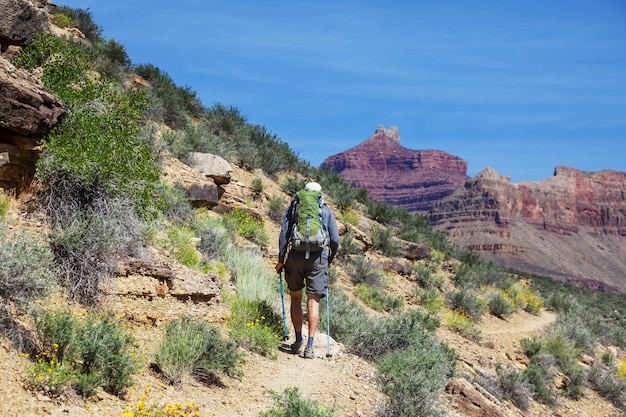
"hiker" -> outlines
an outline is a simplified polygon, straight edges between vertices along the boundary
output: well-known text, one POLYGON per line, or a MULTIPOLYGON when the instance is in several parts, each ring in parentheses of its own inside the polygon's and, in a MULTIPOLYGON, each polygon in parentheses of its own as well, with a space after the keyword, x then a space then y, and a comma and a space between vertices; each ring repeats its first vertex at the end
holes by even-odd
POLYGON ((329 274, 328 269, 337 252, 339 244, 339 236, 335 217, 332 211, 323 201, 322 189, 320 184, 316 182, 308 182, 303 191, 298 192, 285 214, 279 238, 279 260, 275 267, 276 272, 280 274, 284 267, 287 285, 290 292, 290 315, 294 327, 296 340, 290 347, 292 352, 298 354, 303 343, 302 332, 303 317, 302 304, 302 291, 306 286, 308 319, 308 337, 306 346, 303 353, 303 358, 314 359, 313 343, 319 320, 319 302, 325 296, 329 281, 329 274), (325 235, 322 242, 312 236, 298 236, 299 219, 306 224, 306 229, 314 229, 317 225, 321 226, 321 233, 325 235), (305 201, 314 201, 316 214, 307 216, 309 221, 300 213, 306 209, 305 201))

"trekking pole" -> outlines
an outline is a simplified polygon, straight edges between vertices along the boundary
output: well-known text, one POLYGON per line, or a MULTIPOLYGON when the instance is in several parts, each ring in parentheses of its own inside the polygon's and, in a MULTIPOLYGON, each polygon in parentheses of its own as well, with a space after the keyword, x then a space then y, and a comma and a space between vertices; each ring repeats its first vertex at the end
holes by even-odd
POLYGON ((284 294, 283 286, 282 271, 279 273, 280 287, 281 298, 282 308, 283 332, 283 340, 288 340, 286 321, 285 307, 284 294))
POLYGON ((329 296, 329 290, 327 286, 326 289, 326 307, 327 337, 327 352, 326 357, 332 357, 330 346, 330 317, 329 296))

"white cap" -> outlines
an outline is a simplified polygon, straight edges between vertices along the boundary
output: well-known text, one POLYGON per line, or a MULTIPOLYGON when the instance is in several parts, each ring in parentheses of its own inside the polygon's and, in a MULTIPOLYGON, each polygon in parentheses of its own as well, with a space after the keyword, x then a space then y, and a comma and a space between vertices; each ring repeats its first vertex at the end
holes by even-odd
POLYGON ((308 191, 316 191, 321 192, 322 188, 320 184, 316 182, 310 182, 305 185, 305 190, 308 191))

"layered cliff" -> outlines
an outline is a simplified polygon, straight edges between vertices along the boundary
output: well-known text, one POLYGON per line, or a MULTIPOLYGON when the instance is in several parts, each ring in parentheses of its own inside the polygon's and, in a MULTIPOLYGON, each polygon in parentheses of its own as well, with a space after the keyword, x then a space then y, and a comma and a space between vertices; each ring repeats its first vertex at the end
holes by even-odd
POLYGON ((493 169, 488 168, 466 183, 464 187, 434 205, 429 215, 432 226, 447 233, 452 241, 469 250, 479 252, 487 259, 502 265, 548 276, 602 290, 626 292, 626 172, 613 171, 585 172, 565 167, 557 167, 553 177, 537 182, 512 183, 510 178, 499 176, 493 169))
POLYGON ((379 126, 373 136, 360 144, 346 151, 329 157, 321 164, 321 168, 332 170, 356 187, 366 189, 373 199, 407 209, 411 212, 427 212, 435 202, 450 194, 463 185, 468 178, 466 161, 445 152, 433 150, 410 150, 400 145, 400 138, 396 126, 389 129, 379 126))

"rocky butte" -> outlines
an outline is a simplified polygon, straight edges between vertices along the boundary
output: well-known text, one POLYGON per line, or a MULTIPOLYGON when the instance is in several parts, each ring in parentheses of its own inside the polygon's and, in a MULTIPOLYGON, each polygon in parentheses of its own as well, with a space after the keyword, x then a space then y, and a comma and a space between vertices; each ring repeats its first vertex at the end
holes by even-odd
POLYGON ((389 130, 379 125, 373 136, 353 148, 325 159, 319 168, 336 172, 355 187, 366 189, 373 199, 406 209, 413 213, 427 213, 435 202, 451 194, 468 180, 467 171, 467 162, 460 158, 442 151, 432 150, 410 150, 400 145, 400 139, 397 127, 393 126, 389 130))
POLYGON ((485 169, 452 194, 434 205, 429 215, 431 223, 435 228, 446 232, 453 242, 465 248, 479 253, 488 260, 501 265, 546 276, 603 291, 626 293, 626 172, 605 170, 597 172, 587 172, 560 166, 555 169, 554 176, 538 182, 512 183, 509 177, 499 175, 491 168, 485 169))

